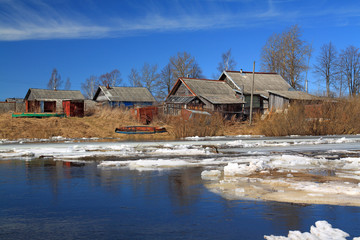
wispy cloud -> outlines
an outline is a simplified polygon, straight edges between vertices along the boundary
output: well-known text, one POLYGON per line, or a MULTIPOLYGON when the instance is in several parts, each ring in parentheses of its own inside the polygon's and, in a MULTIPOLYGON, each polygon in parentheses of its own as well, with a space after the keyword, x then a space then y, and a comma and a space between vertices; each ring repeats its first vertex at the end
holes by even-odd
POLYGON ((360 16, 360 11, 343 7, 337 11, 330 9, 325 9, 321 11, 308 11, 300 14, 298 9, 281 8, 282 4, 291 4, 294 0, 269 0, 260 4, 256 1, 246 0, 236 1, 230 0, 225 3, 221 3, 215 0, 201 0, 189 2, 175 1, 169 1, 173 9, 169 10, 158 2, 156 6, 152 6, 148 1, 130 5, 139 9, 122 9, 124 12, 134 12, 134 14, 121 14, 108 16, 105 9, 101 16, 94 16, 85 9, 72 8, 66 4, 66 0, 62 1, 56 1, 64 4, 54 5, 51 1, 41 0, 30 0, 26 1, 16 0, 0 0, 0 41, 11 41, 35 39, 65 39, 122 37, 145 32, 176 31, 188 31, 227 28, 241 28, 261 26, 268 24, 296 21, 301 17, 311 18, 332 15, 346 18, 349 14, 354 17, 360 16))

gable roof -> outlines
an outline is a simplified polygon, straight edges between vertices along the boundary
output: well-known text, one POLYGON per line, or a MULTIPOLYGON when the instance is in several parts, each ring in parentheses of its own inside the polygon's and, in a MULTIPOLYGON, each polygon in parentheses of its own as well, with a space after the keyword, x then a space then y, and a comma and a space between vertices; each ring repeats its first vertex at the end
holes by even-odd
POLYGON ((292 100, 319 100, 319 98, 313 95, 309 94, 305 92, 299 91, 269 91, 270 94, 272 94, 280 96, 284 98, 286 98, 292 100))
POLYGON ((108 101, 130 102, 156 102, 155 98, 153 96, 147 88, 143 87, 112 87, 108 88, 104 86, 99 86, 94 96, 93 100, 96 100, 100 93, 101 92, 103 92, 108 101))
POLYGON ((227 83, 223 81, 203 79, 185 78, 179 78, 170 92, 168 97, 175 93, 177 89, 180 85, 182 83, 186 86, 193 95, 193 96, 197 96, 205 99, 213 104, 232 104, 245 103, 237 97, 235 92, 227 83))
MULTIPOLYGON (((279 91, 288 91, 291 87, 279 74, 275 73, 271 73, 255 72, 254 88, 254 92, 268 96, 268 92, 266 92, 270 90, 279 91)), ((224 80, 224 75, 233 82, 235 86, 245 94, 250 94, 252 85, 252 78, 253 72, 233 71, 224 71, 220 76, 219 80, 224 80)))
POLYGON ((25 100, 37 100, 41 101, 52 100, 83 100, 85 99, 81 92, 78 90, 58 90, 42 89, 38 89, 30 88, 27 93, 25 97, 25 100))

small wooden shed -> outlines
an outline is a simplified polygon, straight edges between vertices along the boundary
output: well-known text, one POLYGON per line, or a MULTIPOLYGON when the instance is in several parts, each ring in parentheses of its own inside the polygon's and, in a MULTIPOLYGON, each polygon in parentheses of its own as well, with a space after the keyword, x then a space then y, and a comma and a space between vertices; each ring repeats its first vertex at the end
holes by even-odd
POLYGON ((102 104, 107 104, 112 107, 125 107, 130 108, 138 106, 151 106, 157 103, 155 99, 151 93, 147 88, 143 87, 111 87, 99 86, 93 98, 94 101, 104 103, 102 104))
POLYGON ((269 109, 272 110, 281 110, 288 107, 291 104, 297 102, 297 103, 301 103, 305 105, 317 103, 321 102, 321 98, 312 95, 305 92, 299 91, 269 91, 269 109))
POLYGON ((85 99, 81 92, 76 90, 60 90, 38 89, 30 88, 27 93, 24 99, 25 101, 25 112, 30 113, 64 113, 68 116, 84 117, 84 101, 85 99))

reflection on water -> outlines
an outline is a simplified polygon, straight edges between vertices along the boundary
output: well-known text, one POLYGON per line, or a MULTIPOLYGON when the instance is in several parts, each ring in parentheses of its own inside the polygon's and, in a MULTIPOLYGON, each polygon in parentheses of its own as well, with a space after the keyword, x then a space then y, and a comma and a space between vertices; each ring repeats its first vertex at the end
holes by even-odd
POLYGON ((263 235, 285 235, 290 230, 308 231, 309 227, 317 220, 326 220, 335 227, 340 228, 354 236, 360 236, 360 230, 357 226, 360 216, 359 207, 342 207, 322 205, 302 205, 256 201, 229 201, 207 191, 201 178, 202 168, 188 168, 165 171, 140 171, 123 168, 106 169, 98 168, 96 162, 83 163, 55 161, 43 159, 32 161, 0 161, 0 239, 192 239, 263 239, 263 235))

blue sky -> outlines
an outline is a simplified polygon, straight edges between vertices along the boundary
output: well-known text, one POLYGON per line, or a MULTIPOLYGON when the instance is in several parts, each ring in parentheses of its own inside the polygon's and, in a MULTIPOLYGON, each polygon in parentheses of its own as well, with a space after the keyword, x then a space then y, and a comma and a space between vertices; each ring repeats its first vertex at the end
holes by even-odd
MULTIPOLYGON (((24 97, 29 88, 46 88, 53 68, 57 68, 63 80, 70 78, 71 90, 81 90, 81 84, 91 75, 97 76, 116 69, 120 71, 125 85, 130 85, 127 81, 131 68, 140 69, 144 63, 157 64, 161 68, 167 64, 170 57, 184 51, 195 57, 207 79, 218 75, 216 68, 221 58, 221 54, 231 48, 239 69, 252 71, 252 63, 256 60, 256 71, 260 71, 260 59, 261 49, 271 34, 280 32, 294 24, 298 24, 302 30, 304 40, 312 44, 314 50, 310 66, 315 62, 320 46, 331 41, 339 51, 350 45, 360 47, 360 4, 358 0, 339 1, 335 0, 320 0, 316 1, 304 0, 172 0, 120 0, 116 1, 84 0, 0 0, 0 100, 10 97, 24 97)), ((322 91, 324 87, 317 82, 317 77, 309 70, 310 92, 322 91)))

